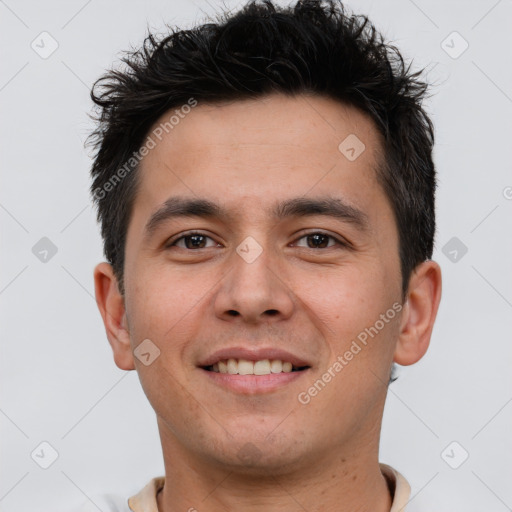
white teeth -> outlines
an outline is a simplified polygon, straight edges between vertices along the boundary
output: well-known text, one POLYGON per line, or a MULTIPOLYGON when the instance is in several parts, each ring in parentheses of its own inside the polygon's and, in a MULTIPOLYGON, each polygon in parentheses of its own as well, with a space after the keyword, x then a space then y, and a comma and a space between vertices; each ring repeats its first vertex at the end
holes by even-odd
POLYGON ((243 375, 249 375, 254 374, 254 363, 251 361, 245 360, 243 359, 239 359, 238 364, 238 374, 243 375))
POLYGON ((267 360, 261 360, 254 363, 254 374, 257 375, 266 375, 271 373, 271 369, 270 362, 267 358, 267 360))
POLYGON ((282 361, 278 360, 272 360, 270 364, 270 369, 272 373, 281 373, 282 371, 282 365, 283 367, 282 361))
POLYGON ((293 367, 292 363, 290 362, 278 360, 260 360, 255 362, 243 359, 235 359, 231 358, 227 360, 221 360, 211 366, 214 372, 222 373, 246 375, 263 375, 274 374, 283 372, 287 373, 292 371, 293 367))
POLYGON ((229 374, 237 374, 238 372, 238 364, 236 360, 234 359, 228 359, 227 362, 227 370, 229 374))
POLYGON ((283 365, 283 372, 291 372, 292 370, 292 364, 289 362, 284 362, 283 365))

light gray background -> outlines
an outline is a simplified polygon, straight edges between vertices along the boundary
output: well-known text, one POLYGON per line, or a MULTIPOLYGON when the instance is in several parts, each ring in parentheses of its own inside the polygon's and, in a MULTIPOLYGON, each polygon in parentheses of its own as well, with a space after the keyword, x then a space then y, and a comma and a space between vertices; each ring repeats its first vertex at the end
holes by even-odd
MULTIPOLYGON (((116 369, 93 296, 92 267, 102 259, 101 241, 88 193, 90 156, 82 146, 91 128, 89 90, 92 83, 111 65, 120 51, 141 43, 148 25, 159 30, 165 21, 187 27, 215 12, 221 2, 194 0, 164 1, 0 0, 1 69, 0 73, 1 151, 0 219, 2 234, 0 285, 1 316, 0 405, 1 451, 0 510, 16 512, 63 509, 99 492, 135 493, 152 477, 164 473, 154 414, 141 390, 136 373, 116 369), (44 441, 50 443, 60 456, 48 469, 42 469, 29 455, 44 441), (58 49, 45 60, 30 47, 45 30, 58 42, 58 49), (44 264, 31 250, 43 236, 54 242, 59 252, 44 264)), ((439 176, 436 260, 442 265, 444 281, 443 297, 429 352, 417 365, 402 369, 398 381, 391 386, 385 411, 380 459, 401 471, 411 482, 415 504, 439 512, 504 511, 512 508, 512 384, 511 380, 512 276, 512 154, 512 4, 511 0, 453 1, 399 0, 385 1, 348 1, 353 11, 366 14, 418 67, 429 66, 428 79, 437 83, 427 107, 436 126, 437 142, 435 156, 439 176), (469 250, 454 263, 445 244, 456 236, 469 250), (470 456, 457 470, 449 467, 461 461, 464 449, 470 456), (469 48, 455 59, 464 42, 453 31, 468 41, 469 48), (462 447, 449 448, 443 460, 442 451, 455 440, 462 447)), ((230 8, 242 4, 228 1, 230 8)))

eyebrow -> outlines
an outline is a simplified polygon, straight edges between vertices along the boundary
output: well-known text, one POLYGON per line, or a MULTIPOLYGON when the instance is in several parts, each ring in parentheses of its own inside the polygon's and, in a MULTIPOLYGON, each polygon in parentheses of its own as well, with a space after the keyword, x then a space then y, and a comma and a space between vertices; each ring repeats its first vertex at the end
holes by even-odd
MULTIPOLYGON (((362 211, 338 198, 327 197, 315 198, 308 198, 300 197, 285 200, 278 203, 269 210, 270 215, 277 220, 293 217, 303 217, 317 215, 333 217, 351 223, 361 230, 366 232, 369 228, 368 216, 362 211)), ((200 198, 196 199, 175 196, 167 199, 157 211, 152 214, 145 227, 145 238, 149 238, 157 229, 161 225, 170 219, 182 217, 196 217, 208 219, 219 219, 230 222, 234 217, 220 205, 209 200, 200 198)))

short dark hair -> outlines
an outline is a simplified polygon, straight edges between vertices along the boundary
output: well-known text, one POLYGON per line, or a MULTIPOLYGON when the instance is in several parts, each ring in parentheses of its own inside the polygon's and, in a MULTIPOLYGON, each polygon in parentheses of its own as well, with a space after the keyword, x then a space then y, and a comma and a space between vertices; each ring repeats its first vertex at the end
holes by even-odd
POLYGON ((125 70, 111 70, 95 82, 90 95, 97 108, 97 126, 89 140, 96 151, 91 173, 93 178, 91 190, 97 207, 106 258, 112 264, 122 294, 126 236, 137 187, 138 161, 133 156, 140 148, 156 120, 171 109, 196 101, 217 102, 255 98, 272 93, 291 95, 305 93, 325 96, 356 107, 371 117, 382 137, 384 154, 376 174, 392 206, 397 224, 402 278, 402 291, 405 296, 411 273, 417 265, 432 257, 435 229, 435 196, 436 180, 432 154, 434 139, 433 124, 422 107, 428 85, 419 79, 423 70, 412 73, 397 48, 387 42, 364 15, 348 15, 340 0, 299 0, 293 7, 279 7, 269 0, 251 1, 237 12, 220 16, 217 23, 207 23, 188 30, 170 29, 169 35, 157 37, 149 32, 141 48, 126 53, 122 59, 125 70))

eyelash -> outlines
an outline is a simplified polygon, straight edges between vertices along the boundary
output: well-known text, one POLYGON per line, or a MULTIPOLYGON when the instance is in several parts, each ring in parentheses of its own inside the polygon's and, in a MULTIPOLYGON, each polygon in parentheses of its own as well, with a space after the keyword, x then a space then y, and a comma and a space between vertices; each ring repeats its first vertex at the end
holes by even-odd
MULTIPOLYGON (((296 241, 300 240, 309 236, 319 234, 327 237, 335 241, 336 244, 323 248, 318 248, 302 247, 304 248, 317 251, 320 249, 326 249, 334 247, 337 244, 338 245, 346 248, 350 248, 350 244, 345 241, 327 233, 320 231, 313 231, 301 235, 296 241)), ((193 231, 182 235, 178 238, 167 244, 165 248, 170 248, 177 245, 176 244, 180 241, 193 236, 199 235, 213 240, 213 238, 201 232, 193 231)), ((199 249, 189 249, 185 247, 180 247, 189 251, 194 251, 199 249)))

